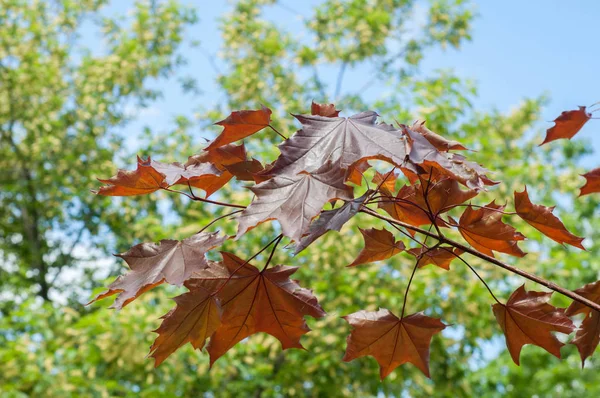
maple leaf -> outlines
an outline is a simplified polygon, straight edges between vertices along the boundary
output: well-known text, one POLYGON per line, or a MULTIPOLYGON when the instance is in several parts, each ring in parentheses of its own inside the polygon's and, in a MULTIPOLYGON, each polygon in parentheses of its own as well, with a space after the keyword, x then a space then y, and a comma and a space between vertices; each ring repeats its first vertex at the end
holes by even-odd
POLYGON ((436 168, 443 174, 447 174, 450 178, 455 179, 470 189, 480 190, 484 190, 486 186, 491 186, 499 184, 499 182, 491 180, 487 175, 490 171, 474 162, 467 160, 463 155, 455 153, 444 153, 450 163, 443 167, 441 167, 437 162, 424 162, 425 165, 436 168))
POLYGON ((563 113, 554 120, 555 125, 547 130, 545 139, 540 145, 540 146, 552 141, 563 138, 570 139, 583 127, 592 116, 591 113, 586 112, 586 106, 579 106, 579 109, 561 112, 563 113))
POLYGON ((209 268, 198 272, 195 279, 191 279, 186 285, 193 289, 218 280, 221 284, 217 295, 223 311, 220 325, 211 337, 207 350, 209 352, 211 365, 238 342, 258 332, 265 332, 275 337, 281 342, 283 349, 294 348, 303 348, 299 339, 310 330, 303 317, 307 315, 318 319, 326 315, 310 290, 302 288, 294 281, 288 278, 299 268, 280 265, 261 270, 230 253, 222 252, 223 263, 210 263, 209 268))
MULTIPOLYGON (((574 301, 567 309, 565 313, 568 317, 579 314, 583 314, 585 318, 577 331, 575 337, 571 342, 578 348, 582 362, 582 368, 584 365, 585 359, 592 355, 600 341, 600 313, 578 302, 574 301)), ((586 285, 574 292, 596 303, 600 303, 600 280, 586 285)))
POLYGON ((561 358, 560 349, 563 345, 551 332, 571 333, 574 329, 573 323, 565 314, 563 309, 555 307, 547 303, 553 293, 526 291, 523 284, 510 297, 506 305, 497 303, 492 306, 494 314, 505 335, 507 346, 514 362, 518 365, 521 349, 525 344, 532 344, 543 348, 557 358, 561 358))
POLYGON ((181 241, 166 239, 157 244, 153 243, 144 243, 133 246, 129 251, 116 255, 125 260, 131 269, 129 273, 123 276, 119 276, 115 281, 108 286, 108 290, 95 297, 90 303, 115 294, 119 295, 110 308, 120 309, 125 306, 145 292, 163 283, 168 283, 174 285, 180 285, 195 273, 209 266, 204 254, 209 250, 220 245, 225 241, 226 237, 219 237, 218 232, 210 233, 201 232, 181 241))
POLYGON ((476 210, 472 206, 468 206, 460 218, 458 227, 461 234, 468 243, 474 248, 480 252, 493 257, 493 251, 503 252, 518 257, 522 257, 526 254, 518 247, 517 242, 526 238, 523 235, 515 230, 513 227, 502 222, 502 217, 505 206, 501 205, 497 205, 493 201, 485 207, 476 210))
POLYGON ((380 376, 382 380, 397 367, 405 363, 410 362, 422 371, 429 378, 429 348, 433 335, 442 331, 446 326, 440 320, 426 316, 421 312, 407 316, 401 319, 385 308, 375 312, 360 311, 343 317, 353 328, 347 339, 347 348, 343 360, 347 362, 363 356, 373 356, 380 365, 380 376))
POLYGON ((199 181, 207 178, 211 178, 220 174, 219 170, 209 163, 198 163, 188 167, 176 162, 168 164, 154 161, 149 157, 146 161, 138 157, 137 160, 137 168, 135 171, 119 170, 116 175, 108 179, 99 179, 99 181, 107 185, 101 187, 97 190, 93 192, 99 195, 110 196, 129 196, 147 194, 154 192, 160 189, 167 188, 176 184, 186 183, 188 181, 199 181))
POLYGON ((217 289, 216 283, 212 281, 213 286, 209 288, 211 281, 207 281, 201 288, 197 288, 174 298, 177 306, 162 317, 163 321, 158 329, 154 331, 159 335, 150 348, 150 356, 155 358, 155 368, 170 355, 186 343, 190 342, 194 348, 200 350, 204 347, 206 339, 214 333, 221 323, 221 308, 216 298, 212 293, 217 289))
POLYGON ((138 156, 137 159, 137 168, 135 171, 119 170, 116 175, 108 179, 97 179, 101 182, 108 185, 101 187, 93 192, 99 195, 112 196, 127 196, 147 194, 154 192, 162 188, 169 187, 165 180, 165 176, 154 169, 151 165, 151 158, 144 160, 138 156))
POLYGON ((356 162, 360 160, 377 159, 389 161, 397 165, 403 165, 407 154, 405 138, 396 130, 389 125, 375 124, 378 115, 374 112, 370 111, 354 115, 348 118, 336 118, 313 115, 294 115, 302 124, 302 128, 291 137, 279 146, 281 154, 274 164, 269 174, 293 176, 302 171, 311 171, 317 169, 328 161, 340 169, 348 169, 356 162))
MULTIPOLYGON (((378 206, 384 210, 394 218, 415 226, 427 225, 431 224, 429 209, 436 218, 436 225, 445 226, 445 221, 436 216, 446 212, 479 194, 476 190, 461 190, 458 182, 441 173, 435 169, 431 169, 433 180, 429 181, 430 176, 419 175, 420 185, 403 186, 395 196, 392 195, 395 182, 389 179, 379 188, 384 197, 378 206), (427 201, 424 199, 427 192, 427 201)), ((383 176, 376 174, 373 182, 378 184, 383 180, 383 176)))
POLYGON ((237 238, 260 223, 275 219, 281 224, 283 234, 298 242, 309 226, 312 219, 317 216, 325 204, 332 199, 352 200, 352 189, 344 184, 345 172, 327 163, 317 170, 311 173, 304 172, 294 176, 279 176, 249 188, 256 196, 255 200, 238 216, 239 225, 237 238))
POLYGON ((209 163, 215 166, 222 173, 210 177, 199 180, 191 180, 189 184, 206 192, 206 197, 208 197, 221 188, 233 178, 233 174, 227 169, 228 166, 247 161, 247 156, 244 144, 237 145, 230 144, 210 149, 204 149, 200 154, 189 157, 185 166, 188 167, 201 163, 209 163))
POLYGON ((515 202, 515 208, 518 215, 525 221, 548 237, 557 242, 562 244, 566 243, 584 250, 586 250, 581 243, 584 239, 576 236, 569 232, 561 221, 556 216, 552 214, 554 207, 548 207, 540 205, 536 205, 531 202, 526 187, 523 192, 514 192, 515 202))
POLYGON ((405 250, 405 245, 400 241, 396 241, 393 234, 385 229, 381 229, 381 230, 373 228, 366 230, 359 228, 360 231, 364 238, 365 246, 354 261, 349 266, 349 267, 367 263, 379 261, 387 259, 405 250))
POLYGON ((376 170, 372 181, 373 183, 377 185, 377 186, 381 192, 388 196, 392 196, 395 193, 396 177, 393 173, 393 170, 392 170, 384 174, 380 173, 376 170))
POLYGON ((362 185, 364 178, 364 172, 370 168, 371 166, 367 160, 360 160, 349 167, 346 180, 358 186, 362 185))
POLYGON ((317 103, 313 101, 311 105, 311 115, 317 115, 327 117, 339 117, 339 112, 341 111, 334 109, 336 108, 334 104, 323 104, 317 103))
POLYGON ((226 170, 234 176, 241 181, 248 181, 261 182, 265 180, 261 177, 259 173, 263 171, 264 168, 261 162, 253 158, 253 159, 227 165, 224 166, 226 170))
POLYGON ((591 193, 595 193, 600 192, 600 168, 597 168, 587 173, 582 175, 586 179, 586 183, 581 189, 579 196, 583 196, 591 193))
POLYGON ((453 248, 441 246, 441 247, 430 249, 423 247, 409 249, 406 251, 418 259, 417 266, 421 268, 427 265, 432 264, 446 270, 450 270, 450 263, 463 252, 458 249, 451 250, 453 248))
POLYGON ((425 126, 425 120, 418 120, 413 123, 411 129, 417 132, 427 139, 436 149, 440 151, 459 150, 466 150, 468 149, 458 142, 453 140, 449 140, 433 132, 426 127, 425 126))
POLYGON ((339 208, 322 212, 320 216, 311 223, 309 227, 308 232, 299 242, 294 249, 294 256, 299 253, 328 231, 333 230, 340 231, 343 225, 356 215, 364 203, 373 192, 368 190, 365 194, 358 198, 346 202, 339 208))
POLYGON ((261 130, 269 125, 272 112, 269 108, 263 106, 260 110, 245 110, 233 112, 225 119, 214 124, 223 126, 224 130, 205 150, 210 150, 237 141, 253 134, 261 130))

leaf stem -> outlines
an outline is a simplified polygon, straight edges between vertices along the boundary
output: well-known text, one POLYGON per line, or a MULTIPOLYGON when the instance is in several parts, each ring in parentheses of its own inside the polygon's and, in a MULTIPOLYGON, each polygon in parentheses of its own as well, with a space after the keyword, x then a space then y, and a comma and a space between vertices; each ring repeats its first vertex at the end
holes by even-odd
POLYGON ((216 201, 211 200, 202 198, 196 196, 192 196, 184 192, 167 188, 161 188, 164 190, 170 192, 181 194, 187 197, 192 200, 221 206, 237 208, 241 209, 245 209, 247 207, 246 206, 216 201))
POLYGON ((280 234, 277 238, 269 256, 262 270, 261 269, 261 273, 265 271, 270 263, 272 259, 278 245, 282 239, 283 238, 283 234, 280 234))
POLYGON ((241 209, 239 210, 237 210, 218 217, 214 219, 200 230, 200 231, 197 232, 200 233, 207 229, 209 227, 216 222, 224 218, 226 218, 241 212, 244 211, 241 209))
POLYGON ((394 219, 381 215, 373 210, 368 208, 364 208, 359 211, 380 219, 403 227, 437 239, 442 243, 445 243, 486 261, 499 267, 537 283, 595 310, 600 311, 600 304, 594 302, 576 293, 547 280, 503 262, 495 258, 479 252, 472 248, 455 241, 428 231, 394 219))
POLYGON ((457 254, 453 251, 445 247, 439 247, 442 249, 452 254, 457 258, 463 262, 478 278, 484 285, 486 287, 490 294, 496 302, 503 305, 497 298, 489 286, 476 270, 465 260, 459 255, 457 254))
POLYGON ((281 240, 281 239, 283 235, 281 234, 272 240, 258 252, 248 259, 233 271, 222 285, 212 294, 213 296, 218 294, 223 288, 239 270, 245 266, 264 251, 276 241, 281 240))
POLYGON ((287 137, 285 136, 276 129, 270 124, 267 126, 269 127, 282 138, 285 140, 287 140, 287 137))
POLYGON ((406 304, 410 287, 415 274, 418 267, 418 263, 420 259, 419 257, 415 262, 415 266, 413 268, 407 287, 404 296, 403 304, 400 318, 401 320, 404 316, 406 304))

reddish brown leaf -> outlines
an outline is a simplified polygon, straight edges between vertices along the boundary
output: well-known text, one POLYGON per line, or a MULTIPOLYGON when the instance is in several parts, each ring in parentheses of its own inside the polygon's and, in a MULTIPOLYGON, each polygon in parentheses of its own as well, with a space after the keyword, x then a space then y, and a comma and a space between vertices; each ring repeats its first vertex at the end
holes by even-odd
POLYGON ((408 252, 417 258, 419 258, 417 265, 420 269, 421 268, 427 265, 432 264, 446 270, 450 270, 450 263, 462 253, 460 250, 456 249, 453 251, 451 247, 442 247, 433 249, 429 249, 422 247, 409 249, 408 252))
POLYGON ((468 149, 458 142, 457 141, 449 140, 429 130, 425 125, 425 120, 418 120, 413 123, 412 130, 424 136, 434 147, 440 151, 446 152, 450 150, 466 150, 468 149))
POLYGON ((311 105, 311 114, 320 116, 329 117, 339 117, 339 113, 340 111, 335 109, 335 104, 323 104, 317 103, 313 101, 311 105))
POLYGON ((197 180, 191 180, 189 184, 206 192, 206 197, 208 197, 229 182, 233 178, 233 174, 228 171, 227 167, 234 164, 247 161, 247 157, 244 143, 239 145, 229 144, 221 147, 217 147, 209 150, 205 149, 200 154, 189 157, 186 168, 199 163, 212 163, 217 169, 221 171, 221 174, 210 177, 197 180))
POLYGON ((540 205, 536 205, 531 202, 528 195, 526 186, 523 192, 515 192, 515 208, 518 215, 525 221, 548 237, 557 242, 562 244, 566 243, 584 250, 586 250, 581 243, 584 239, 576 236, 569 232, 561 221, 556 216, 552 214, 554 207, 548 207, 540 205))
POLYGON ((596 193, 600 192, 600 168, 597 168, 587 173, 582 175, 586 179, 586 183, 581 189, 579 196, 583 196, 592 193, 596 193))
POLYGON ((151 161, 150 157, 145 161, 139 157, 137 159, 137 168, 135 171, 119 170, 116 175, 108 179, 97 179, 101 182, 108 185, 100 187, 97 191, 92 191, 98 195, 113 196, 127 196, 147 194, 154 192, 162 188, 169 187, 165 180, 165 176, 154 169, 151 165, 151 161))
POLYGON ((372 181, 379 189, 383 193, 388 196, 393 196, 395 192, 396 177, 392 171, 382 174, 375 170, 375 174, 372 181))
POLYGON ((190 280, 186 285, 190 288, 200 287, 218 280, 222 285, 217 294, 223 312, 220 325, 212 336, 207 349, 210 355, 211 365, 237 343, 249 336, 259 332, 265 332, 275 337, 281 342, 283 349, 292 348, 302 348, 300 338, 310 330, 303 317, 307 315, 317 318, 324 317, 325 313, 310 290, 302 288, 294 281, 289 278, 298 268, 279 265, 262 271, 229 253, 223 253, 223 263, 211 263, 210 267, 197 274, 198 279, 190 280))
MULTIPOLYGON (((575 338, 570 342, 578 348, 582 362, 582 368, 586 359, 593 354, 600 341, 600 313, 578 302, 573 301, 566 311, 566 316, 571 316, 579 314, 584 314, 585 318, 576 333, 575 338)), ((596 303, 600 303, 600 281, 588 284, 579 289, 575 290, 576 293, 596 303)))
POLYGON ((586 123, 591 117, 591 113, 586 112, 586 106, 579 106, 578 110, 565 111, 561 113, 561 115, 554 120, 555 124, 552 128, 548 129, 546 133, 546 137, 540 145, 562 138, 571 139, 586 123))
MULTIPOLYGON (((403 186, 395 197, 390 196, 394 183, 386 179, 386 184, 381 187, 380 191, 383 195, 382 201, 378 205, 394 218, 415 226, 427 225, 431 224, 431 219, 428 214, 430 208, 433 215, 439 215, 476 196, 478 192, 474 190, 463 191, 457 182, 431 168, 434 179, 429 181, 429 176, 420 176, 420 185, 403 186), (424 195, 427 191, 427 203, 424 195)), ((378 183, 383 180, 382 176, 376 174, 373 182, 378 183)), ((438 218, 436 224, 444 226, 445 222, 438 218)))
POLYGON ((228 172, 229 172, 239 180, 242 181, 250 181, 259 182, 261 178, 258 173, 262 172, 264 168, 261 162, 253 158, 253 159, 224 166, 228 172))
POLYGON ((224 130, 205 150, 210 150, 240 140, 261 130, 270 124, 271 110, 263 106, 261 110, 245 110, 233 112, 225 119, 214 124, 223 126, 224 130))
POLYGON ((469 206, 461 216, 458 226, 461 234, 468 243, 480 252, 494 257, 493 251, 503 252, 518 257, 522 257, 526 254, 518 247, 517 242, 526 238, 511 226, 502 222, 502 212, 506 206, 498 205, 493 201, 483 208, 477 209, 469 206))
POLYGON ((351 201, 347 201, 344 205, 336 209, 322 212, 318 219, 316 219, 311 223, 307 233, 295 247, 294 255, 299 253, 328 231, 333 230, 340 231, 343 225, 356 215, 366 200, 373 191, 367 191, 364 195, 351 201))
POLYGON ((375 312, 360 311, 343 317, 353 328, 347 339, 347 348, 343 360, 347 362, 363 356, 373 356, 380 365, 380 376, 382 380, 397 367, 407 362, 411 363, 421 370, 429 378, 429 351, 431 340, 434 334, 441 332, 446 326, 438 319, 428 317, 421 312, 407 316, 401 319, 385 308, 375 312))
POLYGON ((405 245, 400 241, 396 241, 393 234, 385 229, 381 229, 381 230, 373 228, 366 230, 359 228, 360 231, 364 238, 365 246, 354 261, 348 266, 356 266, 362 264, 384 260, 389 258, 405 250, 405 245))
POLYGON ((325 204, 332 199, 352 200, 352 189, 344 184, 345 171, 334 167, 329 162, 318 170, 312 173, 301 173, 292 177, 284 176, 279 176, 250 188, 256 196, 255 200, 238 216, 239 224, 237 238, 246 232, 262 222, 277 219, 281 225, 283 234, 298 242, 302 236, 307 230, 312 219, 319 214, 325 204))
POLYGON ((221 322, 221 307, 212 292, 216 291, 217 285, 213 280, 212 288, 207 280, 203 288, 198 288, 174 298, 177 306, 161 318, 163 321, 160 326, 155 332, 159 334, 150 349, 150 356, 155 358, 155 368, 170 355, 189 341, 195 349, 201 350, 204 346, 206 341, 217 329, 221 322))
POLYGON ((126 252, 117 256, 125 260, 131 269, 130 273, 119 277, 108 286, 108 290, 95 297, 90 303, 115 294, 119 294, 111 308, 120 309, 150 289, 165 282, 174 285, 181 285, 195 273, 209 266, 204 254, 209 250, 220 245, 225 241, 226 237, 219 237, 218 232, 208 233, 203 232, 181 241, 173 240, 161 240, 159 244, 151 243, 144 243, 136 245, 126 252))
POLYGON ((347 177, 347 181, 351 182, 356 185, 361 186, 364 180, 364 172, 370 168, 371 166, 367 160, 361 160, 351 165, 348 171, 347 177))
POLYGON ((187 183, 187 181, 200 181, 215 177, 222 173, 210 163, 199 163, 189 166, 185 166, 177 162, 168 164, 151 160, 150 157, 145 161, 138 157, 138 162, 137 169, 133 171, 119 170, 117 174, 109 179, 99 179, 99 181, 108 185, 100 187, 95 193, 107 196, 130 196, 135 195, 148 194, 163 188, 167 188, 175 184, 187 183))
POLYGON ((424 165, 428 167, 434 167, 443 174, 447 175, 452 179, 459 181, 462 184, 471 189, 480 190, 484 190, 486 186, 491 186, 496 185, 500 182, 494 181, 487 177, 489 171, 475 162, 468 161, 463 155, 455 153, 444 153, 450 163, 443 167, 434 162, 424 162, 424 165))
POLYGON ((560 358, 560 348, 564 345, 551 332, 571 333, 575 328, 572 322, 565 314, 563 309, 555 307, 547 303, 553 293, 526 291, 523 285, 512 294, 506 305, 497 303, 493 305, 493 312, 506 337, 506 342, 513 361, 518 365, 521 349, 525 344, 532 344, 543 348, 554 356, 560 358))

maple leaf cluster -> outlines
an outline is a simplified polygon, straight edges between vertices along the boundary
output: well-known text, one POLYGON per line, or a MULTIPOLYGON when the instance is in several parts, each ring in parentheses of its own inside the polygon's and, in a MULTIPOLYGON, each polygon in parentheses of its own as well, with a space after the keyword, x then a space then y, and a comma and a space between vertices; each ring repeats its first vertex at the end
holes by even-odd
MULTIPOLYGON (((571 342, 578 347, 583 362, 592 353, 600 341, 600 281, 571 292, 495 259, 497 252, 522 258, 525 254, 518 244, 526 238, 503 218, 516 215, 550 239, 582 249, 582 238, 571 233, 553 213, 554 208, 532 203, 526 188, 514 194, 514 213, 494 201, 484 205, 472 203, 480 192, 499 183, 487 177, 488 170, 455 151, 469 151, 465 146, 429 130, 421 119, 410 125, 378 123, 375 111, 362 112, 344 119, 333 104, 311 104, 311 115, 294 115, 302 128, 287 139, 271 125, 271 109, 237 111, 216 124, 225 128, 201 153, 191 156, 185 164, 138 159, 136 171, 119 171, 95 192, 100 195, 117 196, 142 195, 165 189, 202 203, 236 208, 234 212, 216 218, 198 233, 186 239, 138 244, 120 256, 132 269, 91 301, 117 295, 112 307, 120 309, 153 288, 165 283, 188 288, 188 292, 175 298, 175 307, 163 317, 150 352, 157 366, 176 350, 189 342, 195 348, 208 350, 211 365, 240 341, 256 333, 265 332, 280 340, 283 349, 302 348, 301 337, 310 331, 304 317, 322 318, 326 315, 314 294, 290 277, 298 268, 270 263, 281 240, 288 238, 296 255, 330 231, 338 231, 358 213, 388 222, 396 234, 384 228, 358 228, 364 239, 364 247, 348 267, 386 260, 405 252, 416 259, 398 316, 389 310, 361 311, 344 316, 351 328, 343 361, 350 361, 363 356, 372 356, 380 363, 382 379, 400 365, 409 362, 429 377, 429 347, 433 336, 447 327, 442 321, 419 312, 405 315, 410 285, 418 270, 430 264, 448 271, 453 261, 460 260, 479 276, 463 255, 469 254, 538 282, 575 300, 567 310, 549 305, 550 292, 526 291, 522 285, 503 304, 487 286, 494 299, 493 312, 506 338, 508 349, 517 365, 522 345, 534 344, 559 357, 562 344, 552 333, 570 334, 576 329, 570 317, 582 314, 586 316, 571 342), (238 239, 262 223, 277 221, 282 233, 246 260, 228 252, 221 252, 221 261, 210 261, 206 255, 229 239, 238 239), (270 165, 248 156, 242 140, 268 127, 285 139, 279 146, 280 156, 270 165), (249 205, 227 203, 208 198, 233 179, 250 183, 254 197, 249 205), (205 230, 215 222, 231 217, 237 219, 238 227, 235 237, 205 230), (270 254, 260 270, 251 262, 270 247, 270 254), (375 161, 393 168, 387 172, 372 169, 370 179, 365 176, 375 161), (451 230, 464 239, 464 244, 449 238, 451 230), (173 188, 179 184, 187 187, 189 193, 173 188), (204 190, 204 197, 197 196, 192 188, 204 190)), ((572 137, 591 116, 582 109, 561 114, 543 142, 572 137)), ((599 170, 588 181, 581 194, 598 191, 599 170)))

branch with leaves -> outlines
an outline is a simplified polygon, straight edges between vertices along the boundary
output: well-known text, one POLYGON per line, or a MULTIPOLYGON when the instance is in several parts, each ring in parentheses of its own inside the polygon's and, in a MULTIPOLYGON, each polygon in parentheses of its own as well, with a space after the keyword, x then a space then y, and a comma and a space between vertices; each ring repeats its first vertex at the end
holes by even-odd
MULTIPOLYGON (((185 164, 138 159, 136 171, 120 171, 95 192, 100 195, 117 196, 140 195, 165 190, 211 206, 229 207, 238 209, 216 218, 189 239, 138 244, 119 256, 127 262, 132 271, 118 279, 92 301, 117 294, 113 308, 122 308, 149 290, 164 283, 185 287, 190 291, 175 298, 176 307, 164 316, 151 352, 157 366, 187 341, 200 350, 207 344, 211 365, 241 340, 261 331, 276 337, 284 348, 302 348, 300 338, 309 331, 304 316, 319 318, 326 315, 313 293, 289 278, 298 268, 271 264, 274 254, 284 238, 294 243, 294 256, 330 231, 338 231, 358 213, 386 222, 400 237, 386 229, 360 228, 365 246, 349 267, 388 259, 404 251, 416 258, 398 317, 386 308, 375 312, 361 311, 343 317, 351 325, 344 362, 371 355, 379 362, 383 379, 399 365, 410 362, 429 377, 430 340, 447 326, 442 321, 419 312, 406 315, 410 287, 420 268, 431 264, 448 271, 456 259, 468 267, 486 287, 494 301, 493 310, 514 362, 518 364, 522 345, 534 344, 559 357, 562 344, 552 333, 569 334, 576 330, 571 316, 586 315, 572 342, 580 351, 582 362, 591 355, 600 340, 600 280, 572 291, 496 258, 497 252, 520 258, 526 255, 518 245, 526 237, 503 219, 515 215, 554 241, 584 250, 583 238, 570 233, 549 207, 532 203, 526 187, 514 194, 514 211, 506 211, 506 205, 471 203, 481 192, 499 183, 487 177, 487 169, 454 151, 466 151, 466 147, 430 131, 421 120, 410 125, 377 123, 378 114, 369 110, 343 119, 333 104, 311 104, 311 115, 294 115, 303 127, 288 139, 272 127, 270 109, 236 111, 219 123, 225 130, 199 154, 190 157, 185 164), (521 285, 504 304, 476 269, 464 258, 466 254, 525 278, 574 300, 568 309, 554 307, 548 302, 553 292, 526 291, 521 285), (229 252, 221 252, 222 261, 208 261, 206 254, 230 239, 238 239, 260 224, 274 220, 278 222, 282 232, 246 261, 229 252), (266 165, 247 155, 244 144, 233 144, 267 127, 285 140, 279 146, 281 154, 272 164, 266 165), (228 203, 207 198, 234 179, 253 183, 254 198, 250 204, 228 203), (205 230, 213 224, 232 217, 238 221, 238 232, 233 238, 205 230), (373 169, 371 183, 365 175, 375 161, 394 166, 385 174, 373 169), (271 248, 262 268, 250 264, 271 248), (195 195, 193 188, 204 190, 205 198, 195 195), (329 202, 333 208, 323 210, 329 202)), ((592 116, 582 107, 575 111, 564 112, 548 132, 544 144, 559 138, 572 138, 592 116)), ((586 174, 587 183, 580 194, 600 192, 598 170, 586 174)))

